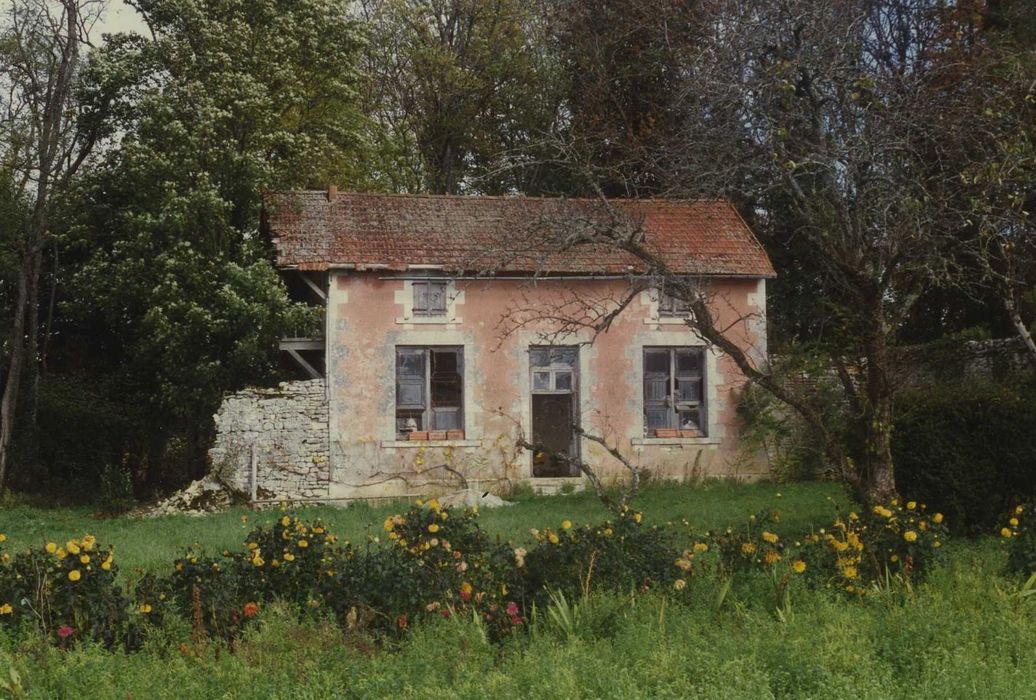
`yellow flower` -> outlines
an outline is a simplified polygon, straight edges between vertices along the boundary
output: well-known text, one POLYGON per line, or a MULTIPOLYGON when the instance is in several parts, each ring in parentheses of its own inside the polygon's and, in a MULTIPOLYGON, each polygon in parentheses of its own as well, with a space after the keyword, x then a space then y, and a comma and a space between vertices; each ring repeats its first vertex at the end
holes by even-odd
POLYGON ((768 565, 773 565, 781 560, 781 555, 776 552, 771 550, 767 552, 764 556, 764 562, 768 565))
POLYGON ((101 565, 101 568, 106 571, 110 570, 112 565, 112 557, 109 557, 103 561, 101 565))
POLYGON ((265 562, 261 557, 257 555, 250 561, 254 566, 258 568, 263 566, 265 562))
POLYGON ((559 539, 557 535, 555 533, 551 532, 548 536, 548 540, 549 540, 551 544, 555 544, 555 545, 559 544, 559 539))
POLYGON ((85 565, 89 563, 90 559, 89 555, 85 554, 84 554, 80 556, 80 562, 85 565))
POLYGON ((890 558, 890 560, 894 563, 899 561, 899 558, 897 554, 892 554, 890 558))
POLYGON ((0 615, 9 615, 13 613, 13 607, 8 603, 4 603, 6 604, 0 605, 0 615))
POLYGON ((756 551, 756 545, 750 542, 746 542, 741 545, 741 550, 743 554, 750 555, 756 551))
POLYGON ((71 540, 66 543, 66 547, 67 552, 73 555, 79 554, 80 548, 75 540, 71 540))
POLYGON ((796 560, 792 565, 792 569, 798 574, 802 574, 806 570, 807 566, 805 562, 801 560, 796 560))
POLYGON ((859 516, 854 512, 850 512, 848 517, 851 521, 855 521, 859 520, 859 516))
POLYGON ((852 579, 856 578, 858 574, 857 569, 853 566, 845 566, 842 571, 843 576, 848 579, 852 579))
POLYGON ((614 531, 610 528, 605 528, 602 534, 606 537, 611 537, 614 531))
POLYGON ((254 542, 251 542, 246 545, 248 550, 255 550, 258 548, 258 544, 254 542))
POLYGON ((1001 536, 1005 538, 1010 538, 1013 534, 1010 528, 1004 527, 1000 532, 1001 536))
POLYGON ((0 533, 0 543, 6 541, 7 537, 4 533, 0 533))
POLYGON ((76 569, 72 569, 68 574, 68 579, 74 582, 80 580, 81 576, 80 571, 76 569))
POLYGON ((762 532, 762 539, 768 543, 773 544, 777 542, 779 538, 776 534, 766 531, 762 532))
POLYGON ((433 533, 433 534, 438 532, 440 528, 438 524, 436 523, 432 523, 428 525, 428 532, 433 533))
POLYGON ((634 512, 633 518, 634 522, 639 524, 642 520, 642 515, 640 512, 636 512, 635 514, 634 512))
POLYGON ((839 552, 843 552, 847 550, 849 546, 848 542, 843 541, 839 540, 832 540, 831 544, 834 549, 839 552))
POLYGON ((297 543, 298 547, 303 549, 308 547, 308 541, 304 539, 300 539, 297 543))
POLYGON ((1014 513, 1017 515, 1021 515, 1024 511, 1024 507, 1020 505, 1015 508, 1014 513))
POLYGON ((55 557, 59 559, 59 560, 62 559, 66 558, 67 554, 64 548, 58 548, 56 552, 55 553, 55 557))
POLYGON ((1009 523, 1012 527, 1016 527, 1019 525, 1019 521, 1017 518, 1013 517, 1009 519, 1009 523))
POLYGON ((147 603, 143 603, 138 606, 139 611, 143 614, 148 614, 152 612, 152 606, 147 603))
POLYGON ((908 501, 905 507, 909 510, 913 510, 915 509, 917 505, 915 501, 908 501))
POLYGON ((684 589, 686 585, 686 581, 683 579, 677 579, 674 583, 674 589, 679 591, 684 589))
POLYGON ((290 552, 285 552, 283 555, 283 559, 287 562, 291 562, 295 559, 294 555, 290 552))
POLYGON ((680 558, 675 561, 675 566, 679 568, 684 571, 688 571, 692 568, 692 564, 688 559, 680 558))
POLYGON ((932 545, 934 548, 938 548, 941 547, 941 541, 937 540, 935 540, 932 545))
POLYGON ((473 591, 473 587, 471 583, 466 581, 461 584, 460 591, 465 594, 469 594, 473 591))
POLYGON ((918 524, 919 529, 923 531, 927 529, 927 522, 923 520, 921 520, 918 524))
POLYGON ((50 554, 54 554, 57 550, 57 545, 52 542, 48 542, 45 546, 45 551, 50 554))
POLYGON ((291 524, 291 519, 289 516, 285 515, 280 521, 282 526, 287 527, 291 524))
POLYGON ((562 521, 561 526, 562 530, 567 530, 571 529, 572 525, 571 521, 566 519, 562 521))
POLYGON ((916 541, 918 536, 917 533, 911 530, 909 530, 904 533, 904 538, 907 542, 911 543, 916 541))
POLYGON ((432 498, 434 499, 429 500, 427 504, 430 509, 437 512, 442 508, 436 498, 432 498))
POLYGON ((694 544, 692 549, 696 553, 703 553, 709 551, 709 545, 705 543, 699 543, 694 544))
POLYGON ((935 513, 932 518, 932 522, 936 524, 938 524, 942 523, 944 518, 943 514, 939 513, 935 513))
POLYGON ((83 547, 82 548, 86 551, 91 551, 96 543, 96 538, 89 534, 83 537, 82 543, 83 547))

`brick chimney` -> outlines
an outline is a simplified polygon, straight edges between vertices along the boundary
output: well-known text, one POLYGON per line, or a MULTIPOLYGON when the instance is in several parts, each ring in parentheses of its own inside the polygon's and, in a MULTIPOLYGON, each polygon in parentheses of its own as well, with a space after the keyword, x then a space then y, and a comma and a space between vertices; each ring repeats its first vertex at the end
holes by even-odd
POLYGON ((337 196, 338 190, 337 185, 329 184, 327 190, 327 198, 329 202, 333 202, 337 196))

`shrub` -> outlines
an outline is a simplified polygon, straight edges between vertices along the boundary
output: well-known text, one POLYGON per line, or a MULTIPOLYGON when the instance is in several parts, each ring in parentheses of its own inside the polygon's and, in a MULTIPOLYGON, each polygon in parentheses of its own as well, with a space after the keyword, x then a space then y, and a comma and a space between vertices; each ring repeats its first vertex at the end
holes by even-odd
POLYGON ((971 533, 988 532, 997 526, 1000 514, 1007 511, 1020 497, 1024 500, 1036 498, 1036 436, 1036 391, 1031 383, 1017 389, 988 385, 950 386, 911 394, 899 398, 893 440, 893 455, 897 473, 897 485, 902 493, 909 493, 947 515, 956 531, 971 533))
POLYGON ((116 644, 124 630, 127 619, 126 599, 115 581, 117 570, 112 549, 101 549, 92 535, 86 535, 81 539, 73 539, 62 545, 52 542, 39 549, 33 548, 11 555, 0 550, 0 626, 34 626, 45 636, 64 647, 81 638, 98 642, 110 648, 116 644))
POLYGON ((1033 526, 1033 506, 1019 505, 1011 510, 999 534, 1005 540, 1008 547, 1007 568, 1009 572, 1026 576, 1036 573, 1036 530, 1033 526))
POLYGON ((118 466, 110 464, 106 466, 101 473, 98 497, 98 506, 101 512, 107 515, 117 515, 129 511, 135 503, 132 477, 129 470, 124 464, 118 466))

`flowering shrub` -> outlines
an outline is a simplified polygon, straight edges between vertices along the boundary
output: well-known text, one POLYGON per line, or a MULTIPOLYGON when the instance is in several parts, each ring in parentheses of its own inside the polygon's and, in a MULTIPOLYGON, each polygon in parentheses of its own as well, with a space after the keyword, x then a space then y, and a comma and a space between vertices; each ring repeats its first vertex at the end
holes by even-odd
POLYGON ((1033 526, 1033 506, 1019 505, 1011 510, 999 534, 1008 546, 1008 555, 1007 568, 1011 572, 1028 576, 1036 571, 1036 530, 1033 526))
POLYGON ((0 626, 34 625, 45 635, 63 645, 78 639, 89 639, 111 647, 116 644, 127 620, 127 605, 121 589, 115 582, 116 568, 113 549, 103 549, 98 546, 94 537, 89 534, 80 539, 72 539, 63 544, 49 542, 39 549, 33 548, 11 555, 2 550, 4 537, 0 534, 0 626))

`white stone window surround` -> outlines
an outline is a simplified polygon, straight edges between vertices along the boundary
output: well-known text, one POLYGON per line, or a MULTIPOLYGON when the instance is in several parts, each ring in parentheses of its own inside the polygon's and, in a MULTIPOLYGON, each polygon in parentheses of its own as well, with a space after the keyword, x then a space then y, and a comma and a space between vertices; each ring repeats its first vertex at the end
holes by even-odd
POLYGON ((402 279, 402 289, 397 289, 394 294, 394 303, 402 306, 403 314, 395 319, 396 324, 413 325, 445 325, 462 323, 463 319, 458 314, 458 307, 464 303, 464 291, 457 288, 455 280, 438 277, 416 277, 409 279, 402 279), (413 311, 414 289, 413 282, 446 282, 446 313, 441 316, 415 316, 413 311))
POLYGON ((660 304, 661 292, 657 289, 644 290, 640 294, 640 302, 642 306, 647 307, 647 316, 643 319, 643 323, 650 326, 671 325, 687 325, 686 317, 674 316, 664 316, 660 314, 660 304))
POLYGON ((718 368, 719 350, 709 346, 695 333, 690 329, 685 333, 668 330, 644 331, 637 333, 628 350, 632 355, 635 380, 638 389, 634 401, 636 408, 634 419, 636 423, 628 427, 631 444, 639 449, 652 446, 681 445, 717 445, 722 443, 725 436, 722 425, 716 418, 721 408, 718 404, 718 387, 723 378, 718 368), (643 393, 644 373, 644 349, 651 347, 704 347, 704 383, 706 435, 701 437, 685 438, 659 438, 644 435, 644 397, 643 393))

